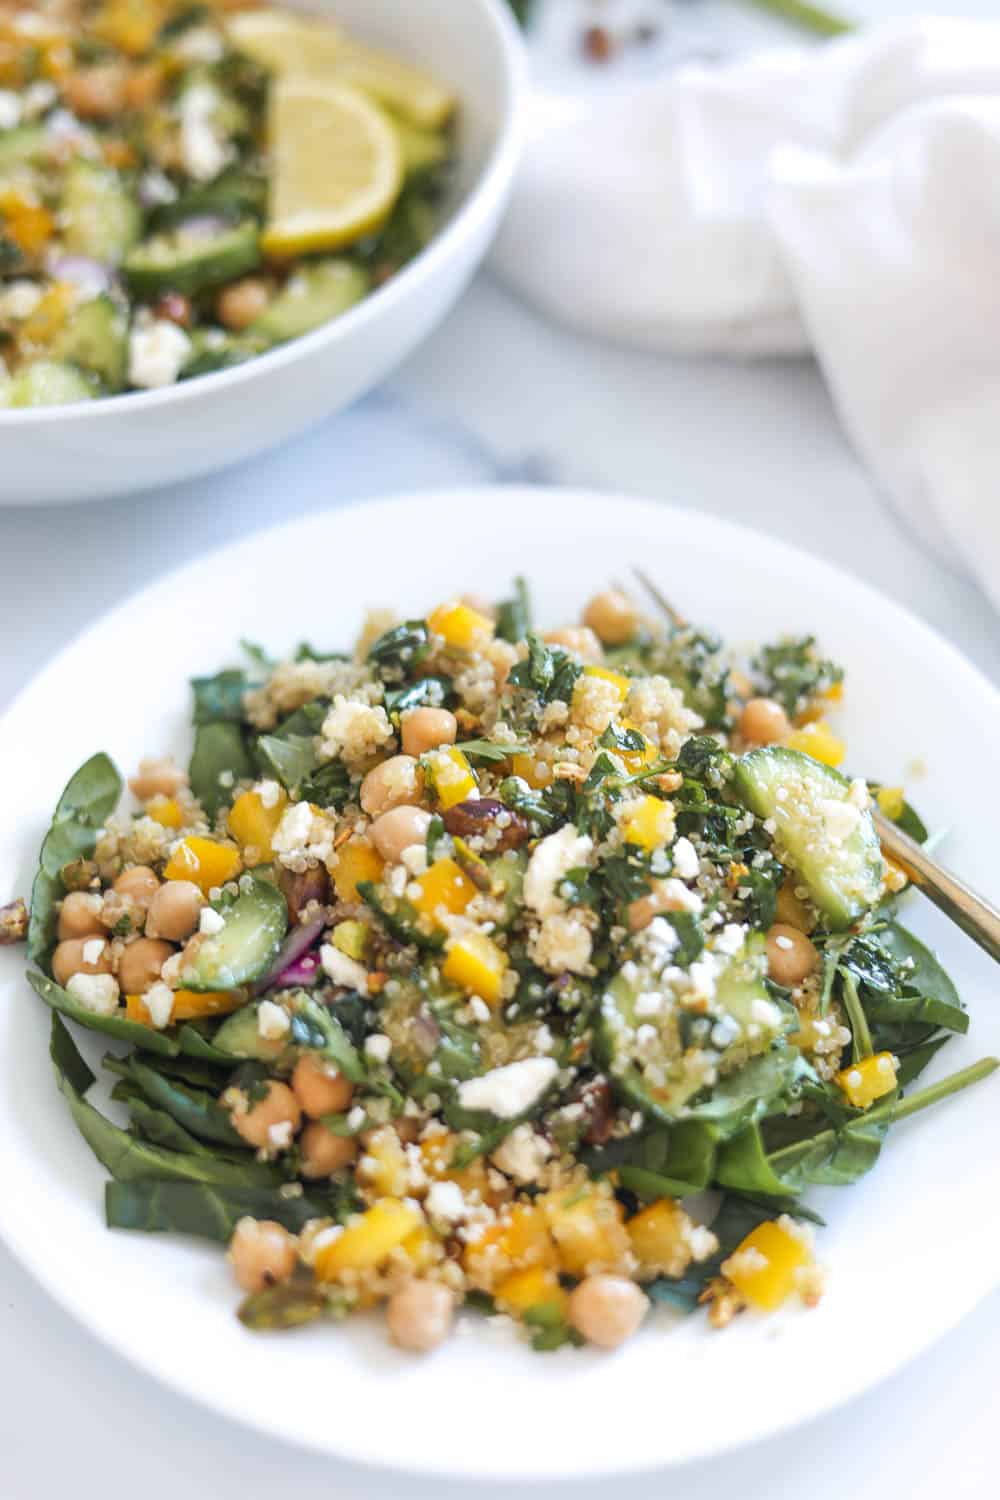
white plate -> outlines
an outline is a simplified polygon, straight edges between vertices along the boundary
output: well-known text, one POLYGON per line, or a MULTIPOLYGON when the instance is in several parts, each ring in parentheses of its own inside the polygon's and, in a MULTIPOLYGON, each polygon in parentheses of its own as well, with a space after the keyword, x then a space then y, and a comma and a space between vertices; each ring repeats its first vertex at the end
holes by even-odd
MULTIPOLYGON (((716 1453, 815 1416, 880 1380, 940 1336, 997 1283, 1000 1204, 985 1175, 1000 1146, 1000 1094, 993 1080, 898 1129, 875 1172, 854 1190, 817 1192, 814 1201, 830 1222, 819 1242, 832 1276, 822 1307, 765 1321, 747 1315, 719 1336, 696 1317, 675 1327, 664 1313, 616 1356, 569 1349, 543 1358, 476 1325, 425 1362, 398 1356, 377 1325, 314 1329, 273 1339, 246 1333, 233 1316, 236 1295, 219 1251, 176 1240, 106 1232, 99 1213, 104 1174, 77 1135, 53 1083, 47 1056, 48 1013, 24 984, 19 956, 5 951, 0 962, 0 1229, 12 1249, 66 1308, 135 1364, 209 1406, 270 1433, 345 1457, 406 1469, 482 1477, 587 1475, 671 1464, 716 1453)), ((381 503, 296 523, 211 555, 128 602, 64 653, 26 690, 2 723, 0 758, 6 825, 0 833, 0 892, 26 890, 40 838, 61 785, 84 756, 104 746, 128 772, 144 750, 186 747, 187 677, 231 662, 241 635, 283 649, 302 637, 338 645, 351 640, 365 606, 382 602, 415 613, 462 587, 498 595, 517 571, 530 575, 543 621, 571 620, 588 594, 639 561, 686 611, 740 641, 814 629, 849 672, 843 713, 851 768, 894 783, 905 779, 931 826, 949 825, 948 858, 976 884, 995 887, 995 826, 984 772, 1000 736, 1000 703, 987 682, 924 625, 851 578, 782 544, 716 520, 657 504, 554 490, 486 489, 381 503), (919 785, 909 767, 919 756, 928 769, 919 785)), ((909 916, 916 929, 937 943, 972 1011, 971 1035, 946 1047, 932 1077, 1000 1049, 996 972, 972 946, 914 898, 909 916)))

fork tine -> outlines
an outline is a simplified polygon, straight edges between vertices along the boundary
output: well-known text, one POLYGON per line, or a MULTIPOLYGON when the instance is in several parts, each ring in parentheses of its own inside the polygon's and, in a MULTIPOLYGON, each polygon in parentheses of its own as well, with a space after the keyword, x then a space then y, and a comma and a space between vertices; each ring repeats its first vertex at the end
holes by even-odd
POLYGON ((634 575, 674 627, 680 629, 685 627, 688 623, 684 616, 677 611, 656 585, 640 568, 633 566, 632 571, 634 575))

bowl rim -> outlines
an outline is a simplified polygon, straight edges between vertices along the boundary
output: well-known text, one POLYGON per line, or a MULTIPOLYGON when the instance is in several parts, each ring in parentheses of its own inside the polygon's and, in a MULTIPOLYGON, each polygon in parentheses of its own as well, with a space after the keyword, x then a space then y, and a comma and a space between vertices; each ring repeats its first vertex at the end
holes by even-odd
POLYGON ((527 53, 505 0, 463 0, 466 8, 476 4, 492 35, 501 74, 504 112, 486 162, 449 223, 399 272, 343 314, 312 331, 227 370, 211 372, 158 389, 127 392, 84 401, 33 408, 0 409, 0 430, 67 422, 112 420, 125 411, 148 412, 164 405, 181 406, 218 392, 263 378, 361 328, 375 317, 389 315, 394 304, 419 290, 491 213, 496 201, 504 196, 517 166, 522 142, 523 100, 527 90, 527 53))

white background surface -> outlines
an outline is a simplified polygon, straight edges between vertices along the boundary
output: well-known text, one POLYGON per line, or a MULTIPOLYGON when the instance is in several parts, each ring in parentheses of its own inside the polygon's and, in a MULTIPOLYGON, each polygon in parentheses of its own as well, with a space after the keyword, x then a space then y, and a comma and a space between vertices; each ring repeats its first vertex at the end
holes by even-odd
MULTIPOLYGON (((1000 681, 1000 624, 969 581, 952 575, 904 534, 846 448, 815 370, 802 361, 759 366, 659 360, 598 347, 542 324, 483 275, 445 326, 382 391, 314 433, 251 467, 144 499, 67 510, 0 511, 0 708, 33 672, 95 615, 176 563, 281 518, 357 501, 373 494, 460 481, 519 478, 632 490, 752 523, 844 565, 907 603, 1000 681)), ((298 1500, 427 1500, 469 1494, 470 1487, 375 1474, 299 1453, 209 1416, 127 1368, 69 1321, 0 1249, 0 1500, 53 1500, 71 1492, 111 1500, 175 1500, 179 1491, 224 1500, 288 1493, 298 1500)), ((627 1481, 634 1499, 763 1500, 782 1491, 812 1500, 941 1500, 983 1500, 996 1494, 994 1411, 1000 1364, 1000 1295, 918 1364, 847 1410, 778 1441, 664 1478, 627 1481)), ((508 1412, 497 1412, 497 1442, 516 1439, 516 1392, 508 1412)), ((95 700, 115 688, 108 662, 94 663, 95 700)), ((598 1500, 609 1488, 573 1485, 574 1500, 598 1500)), ((552 1500, 559 1490, 519 1485, 526 1500, 552 1500)), ((246 580, 260 594, 262 623, 267 620, 267 578, 246 580)), ((331 557, 331 588, 339 567, 356 569, 359 559, 331 557)), ((514 1493, 514 1486, 476 1489, 489 1500, 514 1493)), ((628 1442, 627 1413, 607 1413, 628 1442)), ((337 1392, 330 1389, 330 1421, 337 1422, 337 1392)), ((372 562, 372 599, 379 598, 377 563, 372 562)))

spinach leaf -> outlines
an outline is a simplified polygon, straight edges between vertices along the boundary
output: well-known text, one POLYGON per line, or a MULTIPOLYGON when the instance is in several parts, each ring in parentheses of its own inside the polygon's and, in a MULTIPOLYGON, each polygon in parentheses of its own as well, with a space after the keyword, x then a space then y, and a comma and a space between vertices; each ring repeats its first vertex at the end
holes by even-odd
POLYGON ((668 1303, 687 1313, 693 1312, 698 1304, 701 1293, 711 1280, 719 1274, 722 1263, 758 1224, 774 1217, 774 1206, 753 1201, 733 1193, 727 1193, 711 1227, 720 1245, 712 1257, 691 1267, 686 1275, 680 1278, 659 1278, 643 1287, 654 1301, 668 1303))
POLYGON ((240 669, 227 669, 213 676, 195 678, 191 681, 194 697, 193 723, 197 726, 219 723, 241 724, 243 717, 243 697, 249 686, 246 674, 240 669))
POLYGON ((351 1083, 368 1082, 368 1074, 360 1055, 350 1040, 339 1020, 320 1002, 303 991, 297 991, 290 1001, 292 1012, 290 1038, 295 1044, 317 1052, 334 1063, 337 1068, 351 1083))
POLYGON ((761 693, 780 702, 791 719, 797 718, 816 698, 826 693, 843 679, 843 669, 831 661, 820 657, 814 636, 798 637, 787 636, 772 645, 764 645, 751 663, 755 678, 755 684, 761 693))
POLYGON ((894 997, 888 1004, 878 999, 868 1005, 870 1018, 882 1021, 906 1020, 940 1027, 963 1034, 968 1031, 969 1019, 955 985, 934 954, 901 924, 892 920, 879 936, 882 945, 896 961, 902 981, 902 995, 894 997))
POLYGON ((62 1023, 57 1024, 57 1017, 54 1013, 50 1039, 50 1056, 57 1074, 64 1076, 74 1091, 82 1097, 95 1082, 95 1075, 80 1053, 72 1039, 68 1030, 62 1023))
POLYGON ((538 635, 532 632, 527 635, 528 658, 514 666, 508 675, 508 685, 536 695, 544 704, 557 700, 569 702, 576 682, 584 670, 563 648, 546 646, 538 635))
POLYGON ((265 674, 270 674, 277 665, 276 659, 272 658, 265 648, 257 643, 241 637, 240 644, 241 648, 247 657, 265 674))
POLYGON ((101 751, 89 759, 71 777, 58 801, 51 824, 41 847, 38 868, 32 887, 27 951, 29 958, 41 965, 47 963, 55 944, 57 916, 56 905, 64 893, 60 873, 64 865, 93 853, 98 833, 117 805, 122 789, 121 777, 109 757, 101 751))
POLYGON ((326 1216, 330 1212, 327 1196, 286 1196, 277 1188, 230 1187, 198 1183, 167 1181, 147 1182, 109 1182, 105 1190, 106 1221, 109 1227, 147 1232, 173 1232, 191 1235, 225 1244, 229 1242, 237 1221, 245 1216, 276 1221, 293 1233, 299 1232, 309 1220, 326 1216))
POLYGON ((684 1192, 697 1191, 709 1185, 713 1178, 716 1155, 716 1140, 711 1129, 696 1122, 681 1122, 670 1127, 658 1126, 648 1128, 640 1134, 614 1139, 603 1146, 589 1149, 581 1154, 591 1173, 602 1174, 625 1165, 684 1184, 684 1192))
POLYGON ((443 947, 444 937, 438 933, 426 933, 417 924, 416 913, 413 908, 393 897, 383 898, 372 882, 362 881, 357 884, 358 894, 381 921, 389 935, 404 945, 413 945, 426 950, 437 951, 443 947))
POLYGON ((720 1147, 716 1169, 716 1179, 720 1185, 745 1193, 771 1197, 795 1196, 798 1188, 789 1184, 779 1175, 770 1162, 757 1124, 751 1124, 740 1131, 730 1140, 720 1147))
POLYGON ((693 1101, 688 1110, 688 1117, 710 1128, 719 1140, 727 1140, 748 1124, 759 1120, 793 1098, 803 1082, 813 1076, 811 1069, 797 1049, 787 1045, 780 1045, 750 1060, 732 1073, 724 1077, 700 1100, 693 1101))
POLYGON ((388 672, 394 676, 405 676, 413 666, 418 665, 430 652, 430 633, 426 620, 414 619, 393 627, 377 638, 368 651, 367 659, 384 673, 388 672))
POLYGON ((196 1137, 224 1145, 241 1147, 246 1144, 232 1125, 229 1113, 211 1092, 187 1085, 175 1078, 170 1078, 133 1056, 128 1063, 129 1076, 142 1091, 149 1103, 164 1111, 196 1137))
POLYGON ((452 693, 452 681, 445 675, 422 677, 412 684, 385 691, 383 705, 389 717, 398 725, 399 716, 405 711, 421 706, 444 706, 452 693))
POLYGON ((244 742, 243 733, 238 723, 217 721, 199 724, 195 732, 195 742, 189 765, 189 775, 191 790, 201 803, 209 819, 214 819, 220 808, 232 802, 236 782, 254 777, 254 764, 244 742))
POLYGON ((653 1202, 666 1197, 682 1197, 696 1190, 693 1185, 679 1179, 662 1175, 644 1168, 626 1164, 617 1170, 621 1187, 633 1193, 643 1202, 653 1202))
MULTIPOLYGON (((214 1047, 208 1036, 200 1028, 206 1023, 183 1023, 177 1033, 177 1042, 180 1052, 186 1056, 222 1066, 232 1068, 233 1057, 214 1047)), ((218 1021, 213 1026, 213 1031, 218 1029, 218 1021)))
POLYGON ((122 1079, 112 1092, 112 1097, 128 1104, 130 1116, 130 1130, 152 1144, 187 1154, 212 1155, 209 1148, 193 1136, 169 1114, 148 1104, 136 1086, 122 1079))
POLYGON ((722 727, 727 721, 727 693, 729 673, 719 638, 691 627, 682 627, 672 633, 666 644, 653 654, 648 670, 663 673, 681 693, 686 705, 702 717, 709 728, 722 727))
POLYGON ((532 628, 532 613, 530 597, 527 583, 523 577, 519 576, 514 579, 514 593, 512 598, 501 602, 498 608, 497 623, 497 635, 512 644, 516 644, 527 637, 532 628))
POLYGON ((483 739, 475 739, 458 743, 453 747, 468 756, 494 762, 500 762, 515 754, 526 752, 530 747, 522 744, 499 744, 483 739))
POLYGON ((275 779, 294 796, 298 796, 300 787, 312 774, 318 762, 314 737, 295 734, 280 735, 260 735, 255 742, 255 753, 262 770, 275 779))
POLYGON ((68 1017, 84 1028, 131 1043, 137 1047, 154 1053, 173 1054, 178 1050, 176 1042, 167 1034, 128 1019, 123 1015, 101 1016, 87 1010, 76 1002, 70 994, 45 976, 35 971, 27 973, 28 981, 39 996, 52 1010, 68 1017))

